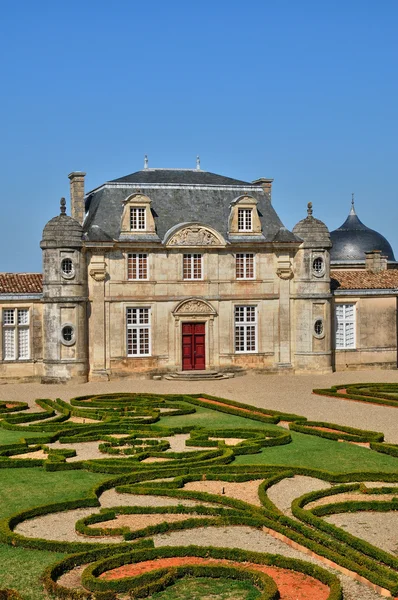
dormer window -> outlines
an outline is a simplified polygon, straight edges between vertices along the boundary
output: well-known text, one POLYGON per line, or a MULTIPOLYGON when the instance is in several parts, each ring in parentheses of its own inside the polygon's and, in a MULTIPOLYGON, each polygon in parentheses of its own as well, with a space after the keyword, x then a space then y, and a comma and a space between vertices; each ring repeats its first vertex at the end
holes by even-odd
POLYGON ((257 207, 258 202, 256 198, 244 195, 246 196, 241 196, 232 201, 230 205, 230 212, 228 228, 229 235, 237 236, 256 235, 261 235, 262 229, 259 213, 257 207))
POLYGON ((121 221, 120 236, 120 240, 126 239, 128 240, 145 235, 156 236, 154 217, 151 207, 151 199, 148 197, 141 193, 135 193, 124 200, 124 207, 121 221))
POLYGON ((140 207, 130 206, 130 230, 134 231, 141 230, 146 230, 146 222, 145 213, 146 211, 145 207, 140 207))
POLYGON ((238 231, 242 232, 247 231, 251 232, 252 230, 252 209, 244 208, 239 208, 238 211, 238 231))

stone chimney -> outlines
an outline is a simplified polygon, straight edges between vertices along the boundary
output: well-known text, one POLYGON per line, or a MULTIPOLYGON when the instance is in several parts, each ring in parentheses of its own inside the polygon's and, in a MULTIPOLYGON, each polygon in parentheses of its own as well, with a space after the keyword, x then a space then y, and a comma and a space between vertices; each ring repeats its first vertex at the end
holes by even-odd
POLYGON ((365 264, 366 270, 371 271, 369 272, 377 273, 387 269, 387 256, 381 255, 381 250, 373 250, 371 251, 365 252, 365 264))
POLYGON ((82 225, 84 218, 85 214, 84 191, 84 178, 87 173, 81 172, 73 172, 68 175, 70 182, 71 210, 71 217, 77 221, 82 225))
POLYGON ((271 196, 273 179, 261 178, 257 180, 255 180, 251 183, 255 185, 260 185, 263 189, 265 194, 266 194, 272 204, 272 200, 271 196))

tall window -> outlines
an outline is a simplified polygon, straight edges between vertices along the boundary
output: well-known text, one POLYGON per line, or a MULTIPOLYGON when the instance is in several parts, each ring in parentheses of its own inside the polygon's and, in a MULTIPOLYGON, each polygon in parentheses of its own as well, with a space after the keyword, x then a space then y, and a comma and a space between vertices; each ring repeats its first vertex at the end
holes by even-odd
POLYGON ((236 279, 254 279, 254 253, 236 253, 236 279))
POLYGON ((257 348, 257 312, 255 306, 235 306, 235 352, 240 352, 244 353, 249 352, 256 352, 257 348))
POLYGON ((133 232, 133 230, 146 230, 145 207, 130 207, 130 228, 133 232))
POLYGON ((252 209, 243 208, 239 208, 238 211, 238 231, 252 231, 252 209))
POLYGON ((195 280, 202 279, 202 254, 183 254, 183 280, 195 280))
POLYGON ((3 309, 3 360, 28 360, 30 356, 29 329, 29 309, 3 309))
POLYGON ((127 278, 130 280, 144 280, 148 279, 148 254, 144 253, 129 253, 127 256, 127 278))
POLYGON ((150 356, 150 308, 127 308, 127 356, 150 356))
POLYGON ((355 304, 336 304, 335 309, 336 331, 336 349, 347 349, 356 347, 355 340, 355 304))

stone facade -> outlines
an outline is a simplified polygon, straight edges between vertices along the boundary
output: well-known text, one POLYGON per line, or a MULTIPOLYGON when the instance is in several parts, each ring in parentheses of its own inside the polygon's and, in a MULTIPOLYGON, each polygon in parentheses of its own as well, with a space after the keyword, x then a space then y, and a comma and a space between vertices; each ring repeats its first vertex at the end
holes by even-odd
POLYGON ((61 213, 45 226, 41 243, 43 255, 43 283, 33 293, 18 275, 5 276, 3 288, 0 274, 1 333, 0 362, 0 381, 37 379, 44 382, 102 380, 124 377, 150 377, 182 370, 198 370, 276 372, 328 372, 333 369, 358 368, 367 366, 396 367, 396 295, 398 270, 371 257, 357 268, 340 266, 330 273, 330 234, 325 224, 313 217, 310 203, 307 216, 289 232, 281 223, 271 203, 271 180, 260 179, 250 184, 201 171, 174 171, 146 169, 106 184, 84 196, 84 172, 70 173, 72 218, 65 214, 65 201, 61 201, 61 213), (382 279, 384 271, 390 275, 389 288, 355 289, 346 272, 362 276, 382 279))

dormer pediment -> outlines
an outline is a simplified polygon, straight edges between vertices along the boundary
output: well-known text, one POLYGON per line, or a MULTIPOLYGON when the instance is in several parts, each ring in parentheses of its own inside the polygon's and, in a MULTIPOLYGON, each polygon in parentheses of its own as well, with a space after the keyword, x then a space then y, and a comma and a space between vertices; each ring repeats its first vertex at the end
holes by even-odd
POLYGON ((242 195, 232 201, 230 205, 230 212, 228 228, 228 233, 234 235, 261 235, 262 229, 257 207, 258 202, 256 198, 248 195, 242 195))
POLYGON ((155 234, 155 224, 151 208, 151 199, 141 192, 136 192, 126 198, 123 203, 123 211, 121 221, 121 237, 129 237, 137 235, 139 236, 151 234, 151 235, 155 234))
POLYGON ((198 223, 184 223, 170 229, 165 235, 164 242, 168 247, 176 247, 180 246, 187 247, 225 247, 227 243, 221 234, 217 231, 209 226, 198 223))

